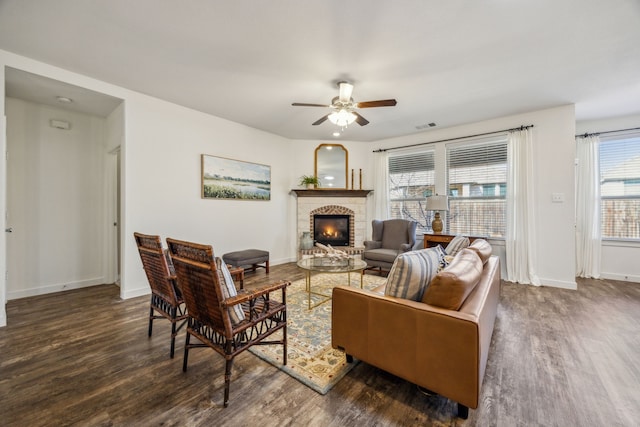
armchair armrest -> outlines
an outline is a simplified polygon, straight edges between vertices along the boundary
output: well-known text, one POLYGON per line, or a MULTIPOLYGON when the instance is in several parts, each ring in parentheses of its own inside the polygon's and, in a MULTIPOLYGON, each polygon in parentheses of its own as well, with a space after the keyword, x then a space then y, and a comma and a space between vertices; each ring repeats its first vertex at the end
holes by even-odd
POLYGON ((400 245, 400 252, 407 252, 412 250, 413 246, 413 245, 409 243, 405 243, 400 245))
POLYGON ((286 287, 290 285, 290 281, 281 280, 281 281, 276 282, 253 289, 240 291, 236 296, 228 298, 221 302, 222 308, 228 308, 260 297, 271 293, 282 288, 283 294, 286 292, 286 287))
POLYGON ((380 241, 364 241, 363 243, 366 251, 367 250, 378 249, 382 247, 382 242, 380 241))

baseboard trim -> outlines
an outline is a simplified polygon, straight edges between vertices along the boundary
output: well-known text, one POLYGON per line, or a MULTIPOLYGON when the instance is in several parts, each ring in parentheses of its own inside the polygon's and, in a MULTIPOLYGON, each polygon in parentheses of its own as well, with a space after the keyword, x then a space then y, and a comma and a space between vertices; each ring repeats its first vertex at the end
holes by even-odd
POLYGON ((560 281, 548 279, 540 278, 540 282, 542 286, 553 287, 557 288, 573 290, 577 290, 577 282, 560 281))
POLYGON ((124 299, 128 299, 142 296, 151 294, 151 291, 149 286, 148 285, 145 287, 132 289, 128 289, 123 292, 121 290, 121 298, 124 299))
POLYGON ((89 287, 104 284, 104 277, 99 277, 97 278, 88 279, 75 282, 54 284, 33 288, 7 292, 7 300, 10 300, 53 293, 74 289, 89 287))
POLYGON ((612 273, 603 273, 605 272, 601 273, 601 278, 604 279, 615 280, 620 281, 640 283, 640 276, 624 274, 612 273))

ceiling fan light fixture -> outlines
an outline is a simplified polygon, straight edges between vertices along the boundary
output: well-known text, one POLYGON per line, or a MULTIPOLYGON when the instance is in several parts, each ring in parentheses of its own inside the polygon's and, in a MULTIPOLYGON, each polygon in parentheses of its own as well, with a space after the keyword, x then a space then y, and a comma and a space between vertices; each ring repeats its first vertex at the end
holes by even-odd
POLYGON ((328 119, 334 124, 341 127, 346 127, 351 124, 355 121, 357 117, 354 113, 349 111, 345 109, 339 109, 341 110, 335 111, 328 115, 328 119))

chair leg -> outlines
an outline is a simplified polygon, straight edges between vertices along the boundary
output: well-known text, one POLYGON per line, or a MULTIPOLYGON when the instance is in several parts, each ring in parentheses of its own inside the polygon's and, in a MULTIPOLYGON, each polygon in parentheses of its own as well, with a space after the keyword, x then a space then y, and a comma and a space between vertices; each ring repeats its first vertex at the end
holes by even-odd
POLYGON ((177 310, 174 306, 171 313, 172 317, 171 321, 172 325, 171 332, 171 343, 170 354, 170 358, 174 358, 175 345, 176 331, 176 310, 177 310))
POLYGON ((232 366, 233 362, 233 359, 228 359, 227 361, 226 359, 225 372, 225 382, 224 399, 223 406, 226 407, 228 406, 229 396, 230 383, 232 366))
POLYGON ((286 365, 287 363, 287 339, 286 322, 283 328, 283 365, 286 365))
POLYGON ((188 355, 190 339, 190 334, 187 330, 185 345, 184 349, 183 366, 183 372, 187 372, 188 355))
POLYGON ((266 274, 269 274, 269 260, 267 260, 266 263, 266 274))
MULTIPOLYGON (((148 336, 151 337, 152 335, 153 317, 154 312, 153 305, 150 306, 149 319, 148 336)), ((153 303, 153 298, 152 301, 153 303)))

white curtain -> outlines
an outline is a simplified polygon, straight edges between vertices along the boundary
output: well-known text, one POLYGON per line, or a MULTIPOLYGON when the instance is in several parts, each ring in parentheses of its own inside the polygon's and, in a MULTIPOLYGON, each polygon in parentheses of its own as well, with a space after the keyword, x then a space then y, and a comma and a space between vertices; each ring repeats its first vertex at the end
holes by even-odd
POLYGON ((375 152, 374 177, 374 202, 373 219, 384 220, 390 217, 389 195, 388 186, 389 179, 388 154, 385 152, 375 152))
POLYGON ((536 263, 535 250, 536 246, 535 231, 535 207, 533 180, 533 146, 531 129, 511 131, 508 138, 509 167, 507 193, 506 271, 506 276, 505 280, 525 284, 541 285, 536 273, 536 263))
POLYGON ((601 273, 600 192, 599 159, 599 136, 588 136, 578 138, 576 150, 578 162, 576 170, 576 275, 580 277, 593 278, 599 278, 601 273))

